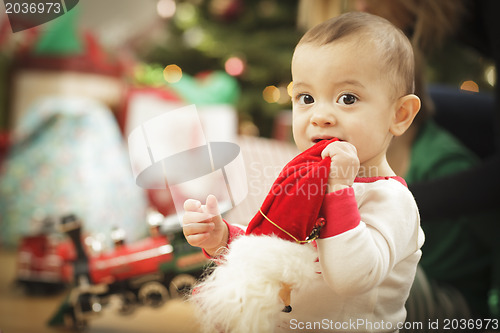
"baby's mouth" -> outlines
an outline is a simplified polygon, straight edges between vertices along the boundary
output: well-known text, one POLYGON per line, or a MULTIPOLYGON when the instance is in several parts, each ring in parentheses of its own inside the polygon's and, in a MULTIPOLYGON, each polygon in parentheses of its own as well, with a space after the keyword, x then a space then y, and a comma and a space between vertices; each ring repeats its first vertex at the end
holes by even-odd
POLYGON ((314 139, 313 142, 316 143, 321 142, 319 141, 329 140, 327 139, 314 139))
POLYGON ((330 137, 324 137, 314 138, 313 137, 312 142, 315 144, 321 141, 328 140, 332 140, 330 139, 336 138, 332 136, 330 137))

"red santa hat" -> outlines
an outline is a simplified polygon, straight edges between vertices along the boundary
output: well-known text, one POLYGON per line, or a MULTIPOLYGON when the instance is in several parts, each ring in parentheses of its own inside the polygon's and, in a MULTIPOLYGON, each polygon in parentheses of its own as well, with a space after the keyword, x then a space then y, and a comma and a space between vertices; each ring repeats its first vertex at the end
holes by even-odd
POLYGON ((324 220, 318 217, 328 182, 328 177, 330 169, 330 158, 322 158, 321 154, 324 148, 330 143, 339 140, 335 138, 321 141, 297 156, 285 166, 273 184, 261 208, 249 224, 246 231, 246 235, 275 235, 283 239, 303 243, 307 243, 317 237, 317 233, 324 223, 324 220))
POLYGON ((280 295, 284 286, 297 289, 318 277, 315 267, 318 255, 310 242, 319 236, 319 231, 326 221, 319 217, 328 182, 331 161, 329 157, 323 159, 320 154, 328 144, 339 139, 323 140, 297 156, 285 166, 272 186, 259 211, 248 225, 246 234, 232 241, 221 262, 205 280, 200 283, 192 297, 192 301, 198 309, 202 328, 209 332, 213 331, 236 332, 271 332, 275 329, 279 315, 285 306, 280 295))

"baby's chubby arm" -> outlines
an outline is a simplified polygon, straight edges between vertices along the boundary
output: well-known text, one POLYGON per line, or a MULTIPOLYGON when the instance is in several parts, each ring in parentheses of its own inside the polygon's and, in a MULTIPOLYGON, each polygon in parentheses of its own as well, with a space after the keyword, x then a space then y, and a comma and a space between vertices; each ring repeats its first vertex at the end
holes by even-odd
POLYGON ((223 220, 219 212, 217 200, 215 196, 209 195, 206 200, 206 204, 202 205, 200 201, 192 199, 186 200, 184 204, 185 213, 183 217, 183 232, 187 240, 190 245, 203 248, 210 256, 215 256, 218 249, 227 246, 228 238, 228 228, 226 224, 223 220))
POLYGON ((328 193, 343 189, 352 186, 354 180, 358 173, 360 166, 360 162, 358 157, 356 148, 351 144, 345 141, 336 141, 329 144, 322 152, 322 158, 329 157, 331 158, 330 174, 328 182, 328 193))

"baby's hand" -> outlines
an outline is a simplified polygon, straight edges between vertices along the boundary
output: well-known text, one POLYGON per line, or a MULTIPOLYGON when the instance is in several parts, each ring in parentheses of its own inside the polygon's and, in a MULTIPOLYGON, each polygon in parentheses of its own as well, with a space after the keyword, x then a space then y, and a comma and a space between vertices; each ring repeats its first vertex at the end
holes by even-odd
POLYGON ((219 248, 227 246, 227 241, 228 233, 226 224, 223 221, 219 212, 217 200, 215 196, 209 195, 206 201, 206 205, 202 205, 198 200, 189 199, 185 201, 184 206, 185 213, 183 217, 183 232, 189 244, 193 246, 204 248, 207 253, 214 256, 219 248))
POLYGON ((356 148, 350 143, 343 141, 336 141, 329 144, 322 152, 322 158, 330 157, 331 161, 328 192, 332 192, 352 186, 353 182, 359 171, 360 166, 360 162, 358 157, 356 148))

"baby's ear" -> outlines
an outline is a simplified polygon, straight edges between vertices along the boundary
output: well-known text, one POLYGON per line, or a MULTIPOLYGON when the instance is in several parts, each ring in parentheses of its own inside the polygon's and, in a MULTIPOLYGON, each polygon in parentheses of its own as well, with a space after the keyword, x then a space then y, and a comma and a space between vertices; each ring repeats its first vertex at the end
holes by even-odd
POLYGON ((419 97, 413 94, 409 94, 402 97, 396 102, 395 107, 396 107, 394 116, 393 121, 390 128, 390 132, 395 136, 399 136, 403 134, 410 126, 412 124, 413 120, 420 109, 421 103, 419 97))

